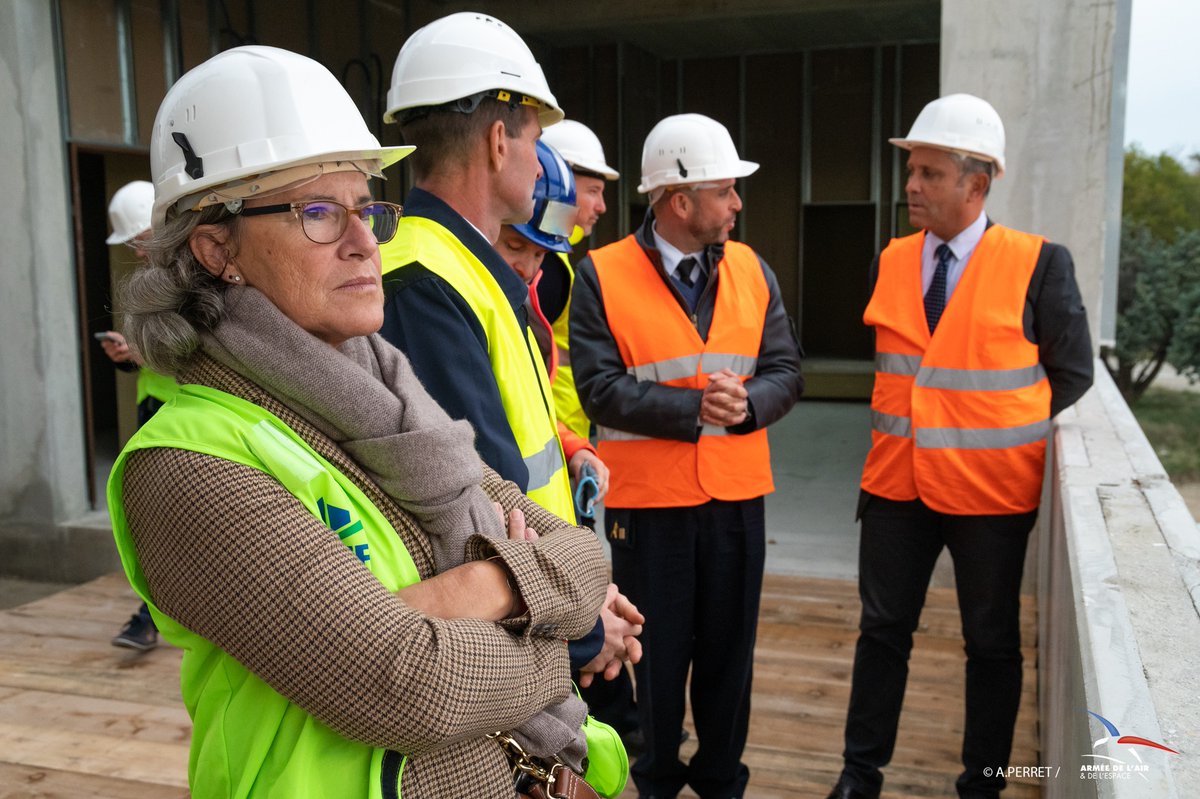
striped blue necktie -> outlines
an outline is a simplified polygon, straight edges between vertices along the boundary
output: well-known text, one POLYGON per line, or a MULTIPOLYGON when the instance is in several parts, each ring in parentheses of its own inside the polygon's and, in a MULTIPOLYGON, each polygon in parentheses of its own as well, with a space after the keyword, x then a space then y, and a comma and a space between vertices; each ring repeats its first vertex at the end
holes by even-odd
POLYGON ((950 259, 954 255, 946 243, 938 245, 935 251, 937 263, 933 278, 924 297, 924 306, 929 331, 932 335, 938 324, 946 303, 947 274, 950 259))

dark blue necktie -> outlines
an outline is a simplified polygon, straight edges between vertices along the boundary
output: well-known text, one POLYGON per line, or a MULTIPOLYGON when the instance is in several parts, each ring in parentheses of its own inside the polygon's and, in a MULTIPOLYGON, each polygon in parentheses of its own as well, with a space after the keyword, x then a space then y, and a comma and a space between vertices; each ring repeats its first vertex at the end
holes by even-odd
POLYGON ((933 278, 924 297, 924 306, 929 331, 931 335, 936 328, 945 307, 946 299, 947 277, 949 262, 953 254, 947 244, 943 243, 938 246, 935 251, 937 263, 933 278))
POLYGON ((689 256, 682 259, 676 267, 674 278, 690 308, 694 310, 698 299, 699 292, 704 283, 693 278, 693 273, 698 265, 697 259, 689 256))

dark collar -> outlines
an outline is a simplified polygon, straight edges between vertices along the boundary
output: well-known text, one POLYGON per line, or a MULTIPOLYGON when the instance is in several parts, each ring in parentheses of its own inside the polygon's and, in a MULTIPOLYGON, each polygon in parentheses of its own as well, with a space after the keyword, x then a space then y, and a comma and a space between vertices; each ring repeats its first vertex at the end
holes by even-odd
POLYGON ((524 282, 475 227, 437 196, 427 191, 414 187, 407 196, 403 215, 428 219, 444 227, 456 238, 482 263, 498 284, 514 311, 523 306, 529 295, 529 290, 524 282))

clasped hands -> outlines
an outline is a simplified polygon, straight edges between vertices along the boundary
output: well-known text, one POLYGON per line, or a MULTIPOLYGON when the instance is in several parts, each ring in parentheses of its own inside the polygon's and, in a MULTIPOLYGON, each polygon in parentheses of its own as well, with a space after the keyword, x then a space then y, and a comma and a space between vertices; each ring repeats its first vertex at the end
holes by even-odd
POLYGON ((724 368, 708 376, 710 381, 703 391, 699 419, 702 424, 724 427, 734 426, 745 422, 748 417, 748 392, 738 375, 728 368, 724 368))

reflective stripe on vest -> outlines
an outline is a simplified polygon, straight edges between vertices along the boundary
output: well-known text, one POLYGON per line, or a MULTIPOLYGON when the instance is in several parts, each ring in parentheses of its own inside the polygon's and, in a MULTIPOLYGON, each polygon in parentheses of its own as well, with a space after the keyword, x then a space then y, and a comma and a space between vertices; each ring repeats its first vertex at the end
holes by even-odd
POLYGON ((241 799, 260 795, 267 789, 274 795, 312 799, 335 796, 399 799, 404 758, 400 754, 346 739, 324 725, 270 687, 229 654, 160 611, 152 599, 134 547, 123 506, 123 475, 129 454, 142 449, 164 447, 189 450, 255 468, 275 478, 356 555, 388 591, 394 592, 421 579, 401 538, 383 514, 352 481, 317 453, 280 419, 259 406, 215 389, 188 384, 135 434, 118 457, 108 482, 108 501, 116 543, 128 581, 147 605, 164 639, 183 650, 180 686, 193 728, 189 767, 190 796, 241 799))
POLYGON ((963 429, 959 428, 922 428, 917 431, 916 444, 917 448, 934 449, 1004 449, 1043 441, 1050 430, 1050 420, 1045 420, 1015 427, 1000 428, 963 429))
POLYGON ((876 328, 876 377, 872 400, 872 445, 863 474, 862 487, 870 493, 900 501, 919 498, 936 511, 962 515, 1023 513, 1038 507, 1049 423, 1050 385, 1035 346, 1024 337, 1025 299, 1044 239, 995 225, 986 230, 943 314, 932 338, 929 334, 920 293, 923 233, 892 241, 880 256, 878 281, 863 320, 876 328))
MULTIPOLYGON (((604 302, 606 318, 627 370, 624 378, 682 389, 703 390, 710 373, 727 367, 746 380, 754 376, 769 295, 761 264, 751 248, 736 242, 727 243, 723 260, 716 266, 717 288, 712 322, 707 341, 702 340, 689 317, 633 235, 591 253, 604 302)), ((598 427, 598 453, 610 469, 610 486, 606 502, 610 507, 680 507, 703 504, 711 499, 738 500, 761 496, 773 490, 766 430, 736 436, 723 427, 703 425, 696 443, 661 439, 609 427, 598 427)))
POLYGON ((987 370, 955 369, 921 366, 921 357, 891 353, 877 353, 875 361, 875 372, 916 377, 916 386, 968 391, 996 391, 1023 388, 1035 385, 1047 377, 1043 367, 1040 363, 1031 366, 1005 370, 987 370))
MULTIPOLYGON (((597 441, 631 441, 654 440, 653 438, 626 431, 606 427, 597 426, 597 441)), ((730 435, 726 428, 705 424, 700 427, 699 436, 723 436, 730 435)))
POLYGON ((575 520, 569 477, 557 432, 557 424, 548 376, 531 329, 522 332, 520 324, 501 288, 482 262, 444 227, 431 220, 419 217, 402 217, 396 237, 380 247, 384 275, 409 264, 418 263, 447 282, 471 307, 487 339, 488 356, 507 419, 529 474, 525 493, 538 504, 571 523, 575 520))
POLYGON ((702 354, 681 356, 651 363, 629 366, 626 371, 640 381, 666 382, 691 378, 700 370, 706 374, 725 369, 729 369, 740 376, 748 378, 753 376, 757 363, 757 355, 741 355, 725 353, 706 353, 702 354))

